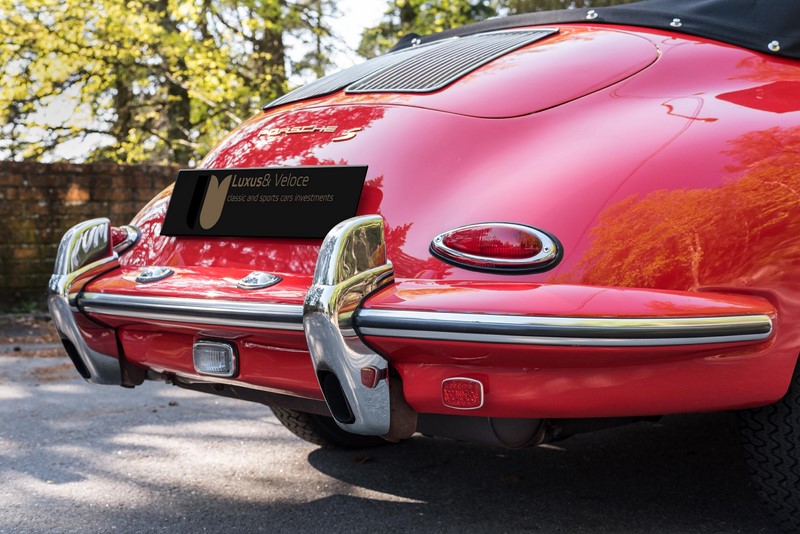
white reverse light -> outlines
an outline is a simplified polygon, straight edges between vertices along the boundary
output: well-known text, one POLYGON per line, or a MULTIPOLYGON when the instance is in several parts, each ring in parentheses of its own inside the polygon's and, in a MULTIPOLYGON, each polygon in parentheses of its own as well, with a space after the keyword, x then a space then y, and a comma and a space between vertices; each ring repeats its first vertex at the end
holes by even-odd
POLYGON ((236 349, 231 344, 222 342, 210 341, 198 341, 193 346, 193 361, 195 370, 200 374, 223 377, 232 377, 236 375, 238 370, 236 349))

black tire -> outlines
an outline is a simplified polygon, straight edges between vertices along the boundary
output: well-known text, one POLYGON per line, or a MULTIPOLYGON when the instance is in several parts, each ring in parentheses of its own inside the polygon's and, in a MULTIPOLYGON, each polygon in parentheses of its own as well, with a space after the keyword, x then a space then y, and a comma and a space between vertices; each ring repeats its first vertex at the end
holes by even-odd
POLYGON ((741 411, 738 415, 740 435, 744 451, 745 459, 758 495, 784 531, 795 533, 800 532, 800 373, 795 372, 789 391, 781 400, 769 406, 741 411))
POLYGON ((269 407, 277 418, 289 431, 306 441, 326 448, 345 449, 360 449, 387 445, 392 443, 378 436, 367 436, 350 433, 340 428, 332 418, 278 407, 269 407))

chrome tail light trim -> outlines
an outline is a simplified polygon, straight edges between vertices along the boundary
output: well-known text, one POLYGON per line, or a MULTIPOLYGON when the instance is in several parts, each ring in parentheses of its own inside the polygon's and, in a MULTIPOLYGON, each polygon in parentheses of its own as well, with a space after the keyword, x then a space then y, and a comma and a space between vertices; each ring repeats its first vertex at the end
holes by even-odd
POLYGON ((556 237, 538 228, 517 223, 497 222, 486 222, 461 226, 439 234, 432 239, 429 249, 432 255, 444 261, 461 268, 482 272, 491 272, 507 274, 522 274, 545 271, 553 268, 561 261, 563 254, 563 247, 556 237), (447 238, 462 231, 480 227, 491 228, 505 228, 514 229, 534 237, 541 245, 541 252, 532 256, 521 258, 505 258, 489 256, 482 256, 459 251, 446 245, 447 238))
POLYGON ((125 239, 113 247, 115 252, 121 254, 128 249, 137 243, 141 235, 139 230, 137 227, 130 225, 122 225, 124 226, 118 227, 126 233, 125 239))

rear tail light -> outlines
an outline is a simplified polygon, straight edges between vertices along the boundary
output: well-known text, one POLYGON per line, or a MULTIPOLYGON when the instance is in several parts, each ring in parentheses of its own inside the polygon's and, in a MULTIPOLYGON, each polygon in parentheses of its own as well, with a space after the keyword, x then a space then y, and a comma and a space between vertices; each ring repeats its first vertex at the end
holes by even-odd
POLYGON ((128 225, 120 227, 112 227, 110 231, 111 235, 111 244, 115 251, 119 254, 126 250, 136 243, 139 237, 139 231, 136 227, 128 225))
POLYGON ((431 253, 448 262, 469 269, 488 271, 504 271, 514 273, 525 273, 543 271, 551 268, 557 264, 561 257, 561 247, 556 238, 543 231, 529 226, 512 223, 481 223, 460 227, 438 235, 431 242, 431 253))

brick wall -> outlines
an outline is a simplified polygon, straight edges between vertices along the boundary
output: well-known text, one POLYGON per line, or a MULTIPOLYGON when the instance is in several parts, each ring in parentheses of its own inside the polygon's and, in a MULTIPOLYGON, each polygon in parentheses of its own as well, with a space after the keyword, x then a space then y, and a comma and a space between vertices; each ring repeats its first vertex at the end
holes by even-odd
POLYGON ((79 222, 96 217, 108 217, 115 225, 127 224, 148 200, 173 181, 177 173, 177 168, 154 166, 123 166, 107 163, 81 165, 65 163, 44 164, 32 162, 0 162, 0 261, 0 312, 45 308, 46 287, 52 271, 58 244, 65 231, 79 222))

